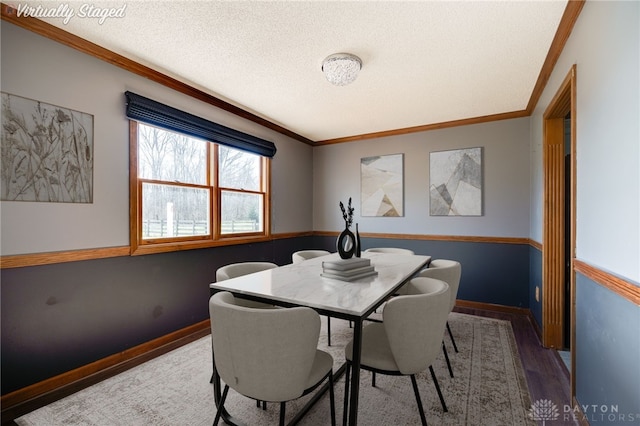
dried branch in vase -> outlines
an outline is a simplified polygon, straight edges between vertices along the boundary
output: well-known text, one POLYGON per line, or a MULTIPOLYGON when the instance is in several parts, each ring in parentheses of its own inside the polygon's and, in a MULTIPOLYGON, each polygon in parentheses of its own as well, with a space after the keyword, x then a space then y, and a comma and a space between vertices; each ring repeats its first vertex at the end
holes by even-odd
POLYGON ((352 225, 353 221, 353 217, 354 209, 352 206, 352 201, 351 196, 349 199, 347 208, 345 209, 344 205, 341 200, 339 203, 342 212, 343 218, 345 221, 345 225, 347 229, 352 225))

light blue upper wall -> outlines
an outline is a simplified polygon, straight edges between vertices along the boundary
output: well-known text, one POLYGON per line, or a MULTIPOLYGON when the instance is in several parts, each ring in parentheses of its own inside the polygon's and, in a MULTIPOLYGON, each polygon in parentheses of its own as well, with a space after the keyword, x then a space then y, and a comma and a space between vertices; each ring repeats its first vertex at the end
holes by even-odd
POLYGON ((543 217, 543 179, 542 166, 543 114, 573 65, 577 65, 577 105, 575 110, 577 139, 577 236, 576 257, 596 267, 613 272, 635 282, 640 281, 640 32, 640 3, 635 1, 587 1, 531 118, 532 137, 531 142, 531 239, 542 243, 543 217))
POLYGON ((520 118, 361 141, 315 147, 313 160, 314 168, 313 188, 314 196, 314 231, 340 231, 344 226, 338 203, 352 197, 355 210, 354 222, 359 222, 360 232, 412 234, 478 236, 501 237, 528 237, 529 225, 529 118, 520 118), (483 215, 476 217, 438 217, 429 215, 429 160, 430 152, 473 147, 483 147, 483 215), (360 203, 360 160, 365 157, 404 153, 404 217, 362 217, 360 203))
POLYGON ((228 112, 211 106, 144 78, 3 21, 1 27, 1 87, 4 92, 87 113, 94 115, 94 200, 92 204, 16 202, 2 202, 1 243, 2 255, 22 254, 120 246, 129 245, 129 138, 128 121, 126 117, 124 92, 128 90, 227 126, 275 142, 278 151, 272 163, 272 232, 303 232, 312 229, 312 147, 228 112))
MULTIPOLYGON (((577 228, 576 255, 578 259, 620 278, 634 285, 638 285, 640 272, 640 2, 587 1, 531 118, 531 238, 542 243, 543 221, 543 177, 542 164, 543 114, 573 65, 577 64, 577 105, 575 110, 577 139, 577 228)), ((577 274, 575 310, 576 398, 590 424, 636 424, 640 419, 640 371, 637 366, 640 355, 640 307, 581 274, 577 274), (614 407, 620 411, 611 416, 614 407)), ((539 304, 530 304, 539 321, 539 304)), ((531 264, 539 262, 538 252, 533 254, 531 264)), ((530 275, 532 282, 540 271, 533 270, 530 275)))

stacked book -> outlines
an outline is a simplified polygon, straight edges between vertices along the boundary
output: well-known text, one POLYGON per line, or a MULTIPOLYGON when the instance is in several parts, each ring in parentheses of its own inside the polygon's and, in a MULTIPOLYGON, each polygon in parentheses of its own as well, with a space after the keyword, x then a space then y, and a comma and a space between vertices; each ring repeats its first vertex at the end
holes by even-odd
POLYGON ((323 270, 320 276, 345 281, 352 281, 371 276, 374 276, 378 274, 371 263, 369 258, 364 258, 355 257, 347 259, 340 259, 322 262, 323 270))

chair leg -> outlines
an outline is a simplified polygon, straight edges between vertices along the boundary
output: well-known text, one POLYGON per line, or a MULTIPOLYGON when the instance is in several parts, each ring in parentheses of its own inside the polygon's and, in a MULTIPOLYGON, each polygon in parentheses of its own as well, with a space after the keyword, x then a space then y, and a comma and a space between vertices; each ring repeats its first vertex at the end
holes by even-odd
POLYGON ((229 387, 228 385, 225 385, 223 392, 214 421, 213 426, 217 426, 219 422, 222 410, 223 410, 224 404, 225 401, 228 393, 229 387))
POLYGON ((280 405, 280 418, 279 425, 281 426, 285 426, 285 410, 286 404, 285 402, 281 402, 280 405))
POLYGON ((454 338, 451 331, 448 321, 447 321, 446 325, 448 332, 449 335, 454 347, 455 352, 457 353, 459 352, 454 338))
POLYGON ((427 426, 426 418, 420 396, 418 388, 416 379, 415 374, 410 375, 417 403, 420 416, 421 420, 423 426, 427 426))
POLYGON ((327 331, 328 335, 327 338, 328 346, 331 346, 331 332, 330 317, 327 317, 327 331))
POLYGON ((447 365, 450 375, 451 378, 455 377, 454 376, 452 369, 452 368, 446 347, 443 340, 442 345, 443 351, 447 365))
POLYGON ((267 406, 266 401, 262 401, 262 410, 265 411, 267 406))
POLYGON ((442 394, 436 377, 433 369, 432 366, 429 366, 429 369, 436 388, 443 410, 443 412, 448 412, 444 399, 442 394))
POLYGON ((344 394, 343 415, 343 425, 347 424, 348 407, 349 399, 350 372, 351 366, 349 362, 346 363, 345 378, 345 390, 344 394))
POLYGON ((376 387, 376 374, 374 370, 372 373, 372 387, 376 387))
POLYGON ((333 372, 332 370, 329 374, 329 386, 330 402, 331 424, 332 426, 336 426, 335 409, 334 385, 333 376, 333 372))

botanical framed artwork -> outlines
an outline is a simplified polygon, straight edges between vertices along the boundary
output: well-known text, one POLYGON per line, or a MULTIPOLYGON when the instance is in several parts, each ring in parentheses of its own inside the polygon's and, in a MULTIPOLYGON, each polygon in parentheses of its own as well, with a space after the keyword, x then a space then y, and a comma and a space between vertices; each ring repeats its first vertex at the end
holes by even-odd
POLYGON ((2 102, 1 171, 1 189, 0 199, 6 201, 24 201, 78 203, 93 203, 93 115, 2 92, 1 96, 2 102))
POLYGON ((368 157, 361 159, 361 216, 367 216, 390 217, 399 217, 404 216, 403 205, 403 154, 388 155, 368 157))
POLYGON ((482 192, 482 147, 435 152, 430 152, 430 216, 479 216, 483 215, 482 192))

